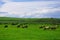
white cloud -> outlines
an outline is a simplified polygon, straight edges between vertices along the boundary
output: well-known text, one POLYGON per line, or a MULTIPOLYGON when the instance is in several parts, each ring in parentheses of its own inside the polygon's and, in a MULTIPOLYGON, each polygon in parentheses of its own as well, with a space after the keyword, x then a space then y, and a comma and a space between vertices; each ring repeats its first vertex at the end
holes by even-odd
POLYGON ((3 2, 11 2, 11 0, 0 0, 3 2))
POLYGON ((46 2, 42 1, 43 2, 8 2, 8 0, 5 0, 7 3, 3 5, 1 9, 0 8, 0 12, 9 12, 7 13, 9 14, 5 16, 9 16, 8 15, 10 16, 14 17, 12 16, 21 17, 44 17, 44 14, 50 13, 51 12, 60 11, 60 8, 53 8, 52 6, 48 7, 48 5, 59 3, 58 4, 60 3, 55 1, 54 2, 52 1, 48 2, 50 1, 46 2))

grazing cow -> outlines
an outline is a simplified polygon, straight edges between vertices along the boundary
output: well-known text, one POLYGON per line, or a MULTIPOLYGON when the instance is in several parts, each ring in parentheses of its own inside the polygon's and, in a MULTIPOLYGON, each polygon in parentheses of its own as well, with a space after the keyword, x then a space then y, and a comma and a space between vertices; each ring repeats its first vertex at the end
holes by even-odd
POLYGON ((21 25, 16 26, 19 28, 20 26, 21 25))
POLYGON ((23 28, 27 28, 28 26, 27 25, 23 25, 22 29, 23 28))
POLYGON ((58 28, 58 25, 55 25, 56 28, 58 28))
POLYGON ((56 29, 56 27, 52 27, 49 29, 54 30, 56 29))
POLYGON ((50 28, 49 26, 45 26, 44 29, 45 30, 51 29, 50 28))
POLYGON ((40 28, 44 28, 46 26, 43 25, 41 26, 40 27, 40 28))
POLYGON ((52 30, 54 30, 59 26, 56 25, 49 28, 52 30))
POLYGON ((9 26, 6 25, 3 27, 7 28, 9 26))

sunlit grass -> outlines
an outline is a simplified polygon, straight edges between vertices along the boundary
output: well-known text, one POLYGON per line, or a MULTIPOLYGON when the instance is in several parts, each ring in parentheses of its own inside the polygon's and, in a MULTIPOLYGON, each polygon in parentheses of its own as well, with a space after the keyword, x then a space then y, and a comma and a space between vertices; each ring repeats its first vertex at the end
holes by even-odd
POLYGON ((17 28, 17 26, 9 25, 8 24, 9 27, 8 28, 4 28, 4 25, 0 25, 0 40, 60 40, 60 28, 58 28, 55 30, 47 30, 39 29, 39 25, 38 24, 34 25, 35 24, 31 24, 27 26, 29 27, 27 28, 17 28))

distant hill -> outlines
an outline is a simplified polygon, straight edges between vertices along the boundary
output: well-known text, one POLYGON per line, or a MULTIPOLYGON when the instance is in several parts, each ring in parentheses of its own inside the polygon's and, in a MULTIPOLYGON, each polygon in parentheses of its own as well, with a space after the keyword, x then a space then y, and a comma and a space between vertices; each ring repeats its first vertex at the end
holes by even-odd
POLYGON ((60 18, 16 18, 12 17, 14 18, 10 17, 0 17, 0 22, 3 23, 8 23, 12 22, 17 23, 17 22, 20 23, 22 22, 27 23, 51 23, 56 24, 60 24, 60 18))

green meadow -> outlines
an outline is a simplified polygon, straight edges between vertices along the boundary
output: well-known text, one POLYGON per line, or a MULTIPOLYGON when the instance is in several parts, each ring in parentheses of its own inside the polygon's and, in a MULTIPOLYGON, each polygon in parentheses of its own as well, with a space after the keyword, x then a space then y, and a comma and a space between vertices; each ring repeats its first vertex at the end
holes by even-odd
POLYGON ((60 40, 60 18, 11 18, 7 17, 9 18, 1 17, 0 20, 0 40, 60 40), (41 25, 49 26, 54 25, 58 25, 58 28, 54 30, 46 30, 39 28, 41 25), (29 27, 28 28, 24 28, 20 27, 18 29, 17 26, 19 24, 25 24, 29 27), (13 23, 18 23, 16 25, 10 25, 13 23), (6 25, 8 25, 8 27, 6 28, 3 27, 6 25))

